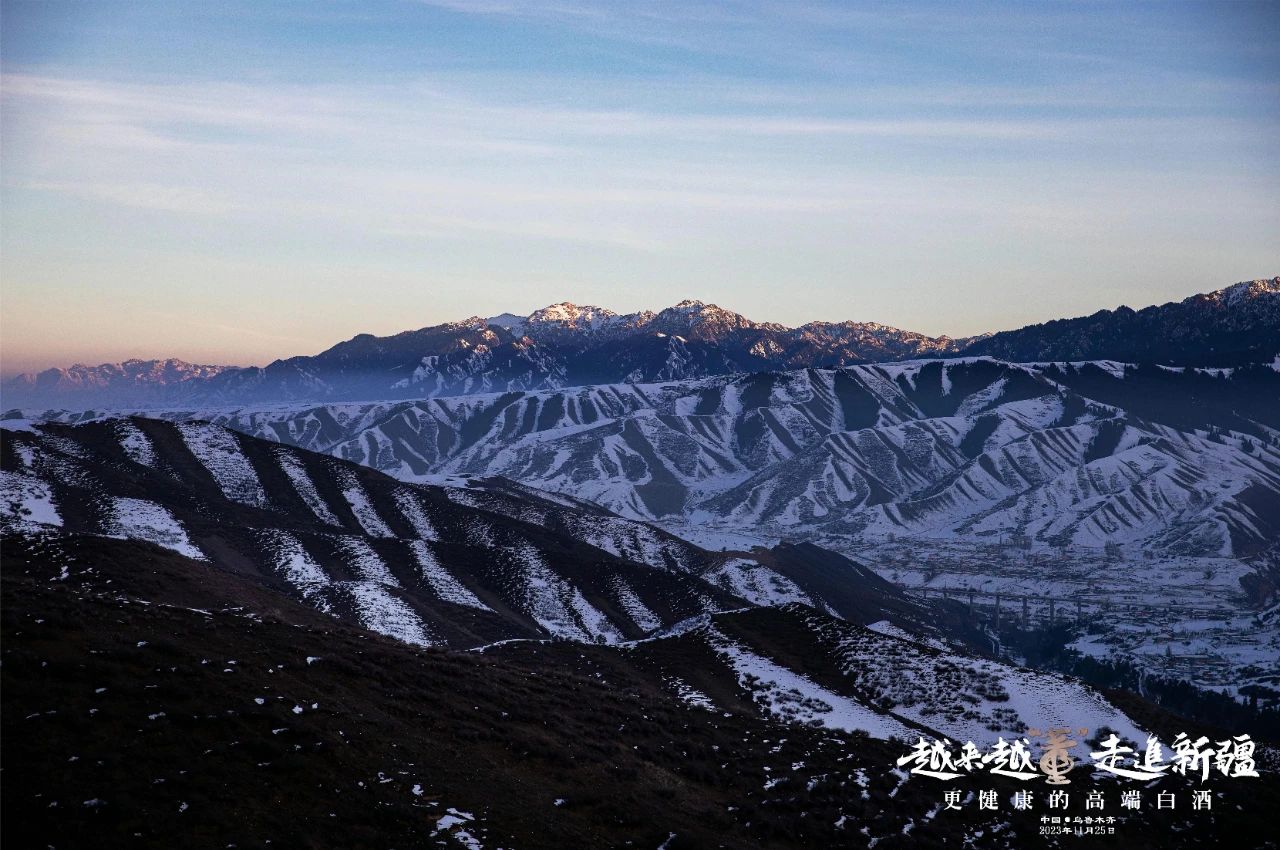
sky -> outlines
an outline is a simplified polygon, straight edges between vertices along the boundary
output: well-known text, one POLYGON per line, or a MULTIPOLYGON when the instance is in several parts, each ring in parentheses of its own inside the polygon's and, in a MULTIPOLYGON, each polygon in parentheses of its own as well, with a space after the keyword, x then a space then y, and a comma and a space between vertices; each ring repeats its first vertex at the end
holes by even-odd
POLYGON ((316 352, 360 332, 387 334, 478 314, 523 313, 564 300, 627 312, 701 298, 761 321, 868 320, 933 334, 967 335, 1115 307, 1160 303, 1280 271, 1280 3, 1054 3, 588 2, 584 0, 368 0, 364 2, 4 2, 0 12, 0 368, 5 374, 51 366, 173 356, 196 362, 239 365, 316 352))

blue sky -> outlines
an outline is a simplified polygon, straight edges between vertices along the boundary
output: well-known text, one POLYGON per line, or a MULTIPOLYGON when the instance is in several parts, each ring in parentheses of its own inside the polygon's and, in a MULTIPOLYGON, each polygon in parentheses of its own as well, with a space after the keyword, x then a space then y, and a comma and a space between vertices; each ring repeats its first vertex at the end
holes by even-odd
POLYGON ((316 351, 359 332, 388 333, 479 313, 525 312, 561 299, 634 311, 701 297, 763 321, 870 320, 931 333, 970 334, 1116 306, 1158 303, 1280 270, 1280 4, 1108 4, 594 3, 575 0, 306 3, 4 2, 0 28, 0 249, 0 347, 5 371, 156 355, 238 365, 316 351))

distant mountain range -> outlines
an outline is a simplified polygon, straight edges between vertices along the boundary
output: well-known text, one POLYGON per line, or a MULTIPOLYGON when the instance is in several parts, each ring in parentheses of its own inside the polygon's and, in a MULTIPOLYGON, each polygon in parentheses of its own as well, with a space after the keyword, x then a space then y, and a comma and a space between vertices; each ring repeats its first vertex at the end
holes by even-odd
MULTIPOLYGON (((632 519, 665 522, 675 533, 701 539, 717 528, 778 539, 821 540, 845 553, 894 538, 943 541, 1020 540, 1029 545, 1102 548, 1113 543, 1161 555, 1242 557, 1268 550, 1280 536, 1280 374, 1272 364, 1218 369, 1092 363, 1027 365, 969 358, 722 376, 654 384, 613 385, 404 401, 171 408, 150 415, 183 422, 207 420, 243 433, 355 461, 409 482, 499 477, 598 505, 632 519)), ((120 414, 67 412, 49 416, 69 425, 120 414)))
POLYGON ((58 404, 64 400, 68 404, 100 404, 114 400, 144 402, 182 394, 185 385, 203 382, 224 373, 238 371, 239 367, 191 364, 179 359, 171 358, 163 360, 132 359, 119 363, 110 363, 93 366, 77 364, 67 368, 52 368, 36 373, 22 373, 4 381, 0 386, 6 401, 12 399, 22 403, 58 404))
POLYGON ((988 355, 1015 362, 1111 360, 1185 366, 1226 366, 1270 361, 1280 353, 1280 279, 1247 282, 1182 301, 1136 311, 1126 308, 979 337, 932 337, 871 322, 812 323, 796 328, 752 321, 715 305, 689 300, 663 310, 622 315, 597 307, 558 303, 525 316, 476 317, 385 337, 361 334, 314 356, 299 356, 249 368, 194 365, 171 359, 55 369, 15 376, 1 386, 5 407, 60 407, 76 409, 115 405, 236 404, 255 402, 381 400, 438 397, 502 391, 534 391, 593 384, 648 383, 739 373, 833 367, 924 358, 988 355))

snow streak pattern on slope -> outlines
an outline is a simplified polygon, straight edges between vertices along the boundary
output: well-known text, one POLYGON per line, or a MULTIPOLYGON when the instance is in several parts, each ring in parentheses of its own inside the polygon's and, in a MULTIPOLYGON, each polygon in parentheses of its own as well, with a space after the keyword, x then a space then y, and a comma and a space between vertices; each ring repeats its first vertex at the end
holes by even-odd
POLYGON ((103 534, 154 541, 198 558, 196 543, 213 566, 288 594, 330 614, 417 639, 418 633, 404 625, 422 618, 421 636, 430 641, 469 646, 551 633, 589 642, 616 642, 697 613, 700 606, 726 601, 699 578, 699 572, 674 568, 682 559, 702 570, 715 557, 640 523, 610 518, 566 498, 563 503, 520 491, 474 490, 455 503, 447 489, 410 486, 331 458, 306 456, 302 451, 238 435, 239 458, 249 458, 272 488, 272 510, 244 512, 227 504, 225 487, 234 490, 223 463, 221 480, 199 468, 188 441, 207 459, 211 452, 201 439, 212 426, 176 424, 154 420, 129 423, 149 438, 156 455, 154 468, 123 460, 119 420, 6 431, 2 448, 5 530, 52 529, 31 519, 64 523, 68 535, 103 534), (622 559, 582 543, 567 530, 580 514, 607 539, 654 540, 653 566, 622 559), (352 590, 342 583, 374 583, 382 587, 352 590), (344 508, 343 490, 353 497, 355 509, 344 508), (146 501, 131 500, 138 491, 155 494, 146 501), (385 530, 403 536, 373 537, 385 530))
POLYGON ((322 611, 329 613, 333 610, 323 592, 332 584, 330 578, 309 554, 295 535, 281 530, 265 530, 259 533, 265 545, 274 558, 277 571, 293 586, 297 589, 304 599, 322 611))
POLYGON ((439 536, 416 496, 407 490, 400 489, 395 492, 396 503, 401 513, 414 529, 420 540, 438 540, 439 536))
POLYGON ((364 539, 347 536, 336 539, 352 570, 364 580, 398 587, 399 583, 389 569, 384 561, 364 539))
POLYGON ((337 586, 351 596, 362 624, 371 630, 410 644, 425 647, 435 645, 428 635, 424 623, 407 603, 392 594, 381 583, 367 581, 363 582, 341 582, 337 586))
POLYGON ((422 540, 414 540, 410 545, 425 580, 434 592, 444 601, 488 611, 492 609, 482 601, 439 563, 426 542, 422 540))
POLYGON ((276 453, 277 460, 298 494, 317 517, 327 524, 338 526, 340 522, 320 495, 301 460, 290 453, 281 451, 276 453))
POLYGON ((228 499, 252 506, 263 508, 268 506, 267 498, 254 468, 241 449, 236 434, 222 427, 202 422, 183 422, 178 427, 184 441, 200 463, 209 471, 228 499))
POLYGON ((652 632, 661 628, 663 624, 660 618, 639 598, 631 587, 620 578, 616 578, 611 586, 620 605, 628 616, 645 632, 652 632))
POLYGON ((362 624, 369 629, 414 645, 429 646, 434 644, 423 621, 407 603, 391 592, 388 588, 400 588, 399 584, 382 559, 364 539, 345 537, 338 540, 351 569, 362 580, 341 582, 337 586, 351 596, 362 624))
POLYGON ((523 570, 527 613, 541 626, 554 636, 591 643, 620 643, 624 638, 603 613, 593 607, 583 596, 580 590, 555 574, 546 564, 536 549, 526 543, 513 547, 513 553, 523 570))
POLYGON ((372 537, 394 537, 395 535, 379 515, 369 500, 368 496, 356 477, 349 469, 338 470, 337 476, 343 495, 360 525, 372 537))

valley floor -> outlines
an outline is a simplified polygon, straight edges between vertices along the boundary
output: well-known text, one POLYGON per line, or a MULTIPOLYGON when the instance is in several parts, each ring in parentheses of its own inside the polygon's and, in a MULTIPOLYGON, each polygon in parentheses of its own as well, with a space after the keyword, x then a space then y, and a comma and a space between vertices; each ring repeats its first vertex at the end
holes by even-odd
MULTIPOLYGON (((1224 691, 1242 700, 1241 690, 1260 684, 1280 692, 1280 617, 1256 611, 1242 589, 1240 578, 1252 571, 1242 560, 1223 558, 1109 556, 1101 550, 1034 551, 964 543, 907 541, 857 548, 857 555, 890 582, 934 598, 944 595, 970 606, 986 624, 1031 628, 1067 624, 1077 636, 1069 648, 1096 659, 1131 664, 1148 673, 1183 679, 1201 690, 1224 691)), ((823 544, 840 551, 839 540, 823 540, 823 544)))

